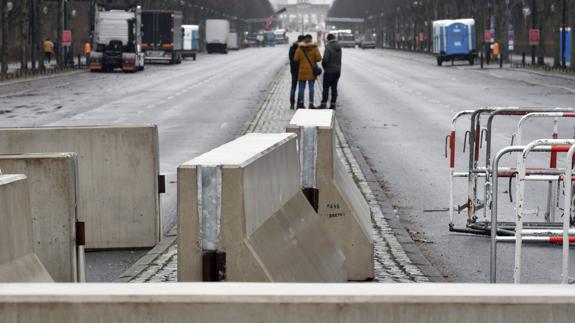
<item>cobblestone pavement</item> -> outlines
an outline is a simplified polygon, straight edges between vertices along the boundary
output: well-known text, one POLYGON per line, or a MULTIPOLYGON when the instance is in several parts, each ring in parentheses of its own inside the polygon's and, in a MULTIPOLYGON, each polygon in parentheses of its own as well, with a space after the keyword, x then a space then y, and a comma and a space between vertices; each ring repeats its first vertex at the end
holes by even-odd
MULTIPOLYGON (((376 281, 385 282, 425 282, 429 280, 409 258, 395 236, 393 230, 388 224, 382 212, 380 205, 372 191, 341 130, 338 124, 337 129, 337 153, 347 166, 348 172, 352 173, 361 191, 366 198, 371 210, 374 231, 376 281)), ((289 92, 291 80, 288 68, 283 68, 276 79, 271 85, 259 111, 240 134, 255 132, 284 132, 295 111, 289 109, 289 92)), ((132 282, 177 282, 177 246, 175 237, 171 237, 161 243, 163 244, 153 249, 147 261, 139 262, 122 276, 120 280, 132 282)), ((319 105, 321 85, 316 84, 315 103, 319 105)))

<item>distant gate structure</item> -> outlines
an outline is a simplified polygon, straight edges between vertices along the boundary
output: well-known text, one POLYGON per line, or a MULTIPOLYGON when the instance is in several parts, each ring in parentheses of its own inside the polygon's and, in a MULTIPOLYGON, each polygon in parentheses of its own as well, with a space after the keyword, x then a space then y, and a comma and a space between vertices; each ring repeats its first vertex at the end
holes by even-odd
POLYGON ((282 27, 291 31, 301 31, 303 32, 311 30, 321 30, 326 29, 325 19, 326 19, 330 5, 328 1, 322 0, 311 1, 309 0, 297 0, 297 3, 293 4, 278 4, 278 8, 285 8, 288 10, 279 17, 282 27))
POLYGON ((345 29, 360 30, 364 27, 365 19, 361 18, 357 18, 335 17, 327 17, 325 20, 326 25, 334 29, 345 29))

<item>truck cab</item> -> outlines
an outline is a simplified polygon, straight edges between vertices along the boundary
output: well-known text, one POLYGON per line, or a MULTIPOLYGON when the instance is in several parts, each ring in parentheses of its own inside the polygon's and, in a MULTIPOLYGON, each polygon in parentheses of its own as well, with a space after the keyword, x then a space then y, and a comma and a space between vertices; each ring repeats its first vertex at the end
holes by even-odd
POLYGON ((107 10, 102 7, 97 7, 95 21, 95 30, 93 44, 94 51, 90 55, 90 70, 93 72, 110 72, 118 68, 125 72, 134 72, 144 70, 144 55, 141 49, 141 22, 140 18, 141 11, 140 6, 134 9, 118 10, 107 10))
POLYGON ((93 51, 90 55, 90 71, 95 72, 110 72, 116 69, 121 69, 125 72, 136 72, 144 69, 144 54, 141 50, 141 22, 140 18, 141 10, 139 6, 134 9, 120 10, 107 10, 101 6, 96 9, 93 51))

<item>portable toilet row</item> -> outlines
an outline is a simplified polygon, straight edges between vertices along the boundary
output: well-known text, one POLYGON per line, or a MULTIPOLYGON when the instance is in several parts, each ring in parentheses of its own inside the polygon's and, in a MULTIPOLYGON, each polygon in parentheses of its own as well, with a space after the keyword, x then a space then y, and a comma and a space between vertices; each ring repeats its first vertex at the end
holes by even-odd
POLYGON ((477 55, 476 44, 475 19, 459 19, 457 20, 439 20, 433 22, 433 52, 437 58, 437 63, 440 67, 444 61, 467 60, 472 66, 477 55))

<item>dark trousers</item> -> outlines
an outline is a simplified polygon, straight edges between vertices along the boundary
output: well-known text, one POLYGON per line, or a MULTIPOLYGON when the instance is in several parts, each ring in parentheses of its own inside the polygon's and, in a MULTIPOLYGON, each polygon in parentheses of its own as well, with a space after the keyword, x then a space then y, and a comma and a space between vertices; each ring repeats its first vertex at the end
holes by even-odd
POLYGON ((290 100, 290 104, 295 104, 295 98, 296 90, 298 86, 298 74, 296 73, 291 73, 291 81, 290 100))
POLYGON ((51 56, 52 56, 51 52, 46 52, 44 53, 45 57, 45 61, 48 61, 46 62, 51 63, 51 56))
POLYGON ((337 88, 339 79, 341 74, 339 73, 325 73, 323 79, 323 87, 322 100, 322 104, 326 104, 328 100, 329 96, 329 92, 331 89, 331 104, 334 105, 336 104, 338 93, 337 88))

